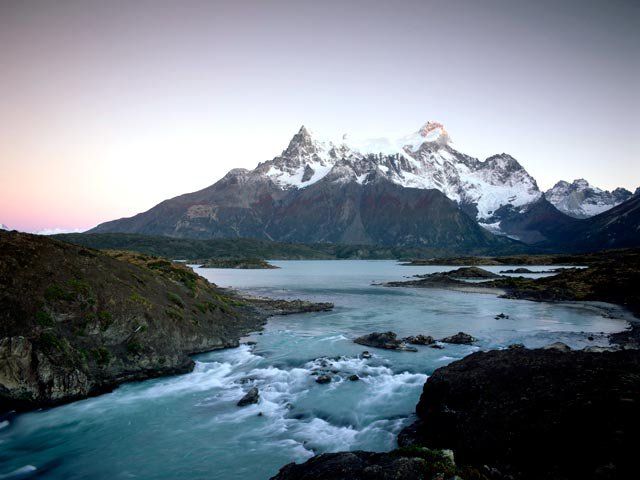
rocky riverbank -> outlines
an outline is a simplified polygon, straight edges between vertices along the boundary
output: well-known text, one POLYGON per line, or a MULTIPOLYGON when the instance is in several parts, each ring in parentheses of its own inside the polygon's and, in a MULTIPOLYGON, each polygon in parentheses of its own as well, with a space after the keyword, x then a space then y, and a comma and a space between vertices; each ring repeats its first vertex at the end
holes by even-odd
POLYGON ((390 453, 349 452, 320 455, 300 465, 291 464, 283 467, 274 480, 303 479, 446 479, 451 478, 504 480, 515 479, 530 480, 543 478, 568 480, 629 478, 635 470, 635 439, 640 423, 640 352, 636 350, 598 353, 563 351, 557 348, 529 350, 522 347, 507 350, 475 353, 435 371, 426 383, 416 410, 418 420, 399 435, 400 448, 390 453))
MULTIPOLYGON (((384 283, 386 287, 442 288, 475 293, 492 293, 508 298, 550 302, 584 302, 596 307, 598 301, 618 305, 631 312, 635 317, 624 316, 631 324, 631 328, 627 331, 612 335, 612 341, 628 348, 638 348, 640 343, 640 291, 637 287, 640 283, 640 249, 628 249, 583 255, 573 258, 587 264, 589 268, 577 268, 563 269, 553 276, 535 279, 520 277, 502 277, 481 282, 471 283, 464 281, 464 273, 473 270, 477 276, 477 267, 461 268, 448 272, 441 272, 419 276, 416 280, 384 283)), ((566 256, 551 256, 552 259, 569 258, 566 256)), ((606 307, 600 309, 607 315, 606 307)))
POLYGON ((245 298, 234 292, 216 287, 187 267, 158 257, 122 252, 103 252, 80 247, 45 237, 14 232, 0 232, 0 411, 27 409, 64 403, 107 391, 124 382, 191 371, 194 365, 188 355, 210 350, 237 346, 241 336, 262 327, 268 316, 331 309, 331 304, 315 304, 308 302, 245 298))

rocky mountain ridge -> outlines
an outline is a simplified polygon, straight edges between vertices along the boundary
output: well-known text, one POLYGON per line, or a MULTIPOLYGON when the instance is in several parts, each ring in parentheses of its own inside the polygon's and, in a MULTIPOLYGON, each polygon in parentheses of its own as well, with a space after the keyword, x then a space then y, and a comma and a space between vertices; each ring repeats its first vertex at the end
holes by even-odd
POLYGON ((629 191, 623 188, 617 188, 612 191, 607 191, 591 185, 584 179, 577 179, 570 183, 563 181, 559 181, 550 189, 544 193, 545 198, 559 210, 566 214, 575 218, 588 218, 604 212, 622 203, 630 198, 633 194, 629 191))
POLYGON ((429 121, 417 132, 394 141, 384 138, 365 141, 355 141, 346 136, 336 141, 316 139, 303 125, 280 156, 259 165, 254 171, 270 177, 283 188, 305 188, 328 176, 332 181, 343 183, 354 182, 365 184, 374 181, 376 177, 382 177, 402 187, 439 190, 469 213, 482 224, 498 232, 500 219, 499 208, 508 205, 515 208, 533 203, 541 199, 542 195, 535 181, 513 157, 504 153, 490 157, 482 161, 459 152, 452 147, 450 136, 442 124, 429 121))

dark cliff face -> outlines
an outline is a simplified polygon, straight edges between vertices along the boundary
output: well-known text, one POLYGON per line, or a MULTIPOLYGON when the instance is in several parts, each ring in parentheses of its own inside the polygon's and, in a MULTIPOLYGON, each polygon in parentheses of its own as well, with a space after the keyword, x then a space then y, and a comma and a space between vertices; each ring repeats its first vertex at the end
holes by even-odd
POLYGON ((261 321, 245 312, 242 300, 229 296, 187 268, 156 257, 124 253, 110 255, 39 236, 0 231, 0 409, 23 408, 61 403, 104 391, 124 381, 187 371, 193 367, 187 354, 235 345, 243 333, 257 327, 261 321))
POLYGON ((567 479, 622 478, 625 473, 631 472, 634 463, 636 438, 640 422, 640 353, 636 351, 595 353, 516 349, 476 353, 435 371, 426 383, 417 410, 419 421, 400 435, 401 444, 416 443, 433 448, 452 448, 459 464, 489 465, 520 478, 558 478, 567 479))

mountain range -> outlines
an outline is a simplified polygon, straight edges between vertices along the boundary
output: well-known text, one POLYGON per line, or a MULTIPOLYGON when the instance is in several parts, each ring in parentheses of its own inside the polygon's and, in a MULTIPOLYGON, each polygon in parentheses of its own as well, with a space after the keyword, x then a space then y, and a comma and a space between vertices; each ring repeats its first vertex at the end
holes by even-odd
POLYGON ((618 188, 612 191, 606 191, 590 185, 588 181, 584 179, 577 179, 570 183, 563 181, 559 181, 552 188, 545 192, 545 198, 559 210, 568 215, 577 218, 588 218, 606 211, 618 205, 627 200, 632 196, 631 192, 623 188, 618 188))
POLYGON ((544 243, 559 238, 558 232, 569 232, 580 220, 562 211, 564 205, 571 205, 584 216, 598 212, 587 205, 613 206, 632 194, 620 188, 610 193, 593 188, 579 190, 558 186, 543 195, 534 178, 510 155, 503 153, 480 160, 453 149, 449 134, 442 124, 429 121, 415 133, 394 140, 383 138, 362 141, 345 136, 336 140, 324 140, 312 135, 303 125, 281 154, 251 170, 234 169, 216 183, 202 190, 169 199, 138 215, 100 224, 89 233, 124 232, 198 239, 244 237, 291 242, 321 242, 368 245, 426 246, 453 249, 481 248, 488 251, 503 248, 516 240, 527 243, 544 243))

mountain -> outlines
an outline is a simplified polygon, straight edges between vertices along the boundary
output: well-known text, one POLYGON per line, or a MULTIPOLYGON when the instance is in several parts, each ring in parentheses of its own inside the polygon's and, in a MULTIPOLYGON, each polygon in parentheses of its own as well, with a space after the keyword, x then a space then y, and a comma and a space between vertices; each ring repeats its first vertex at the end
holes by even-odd
POLYGON ((623 188, 618 188, 612 191, 605 191, 591 185, 584 179, 576 179, 571 184, 565 181, 560 181, 554 185, 554 187, 545 192, 545 198, 559 210, 566 214, 575 218, 587 218, 601 213, 612 208, 627 200, 632 196, 631 192, 623 188))
POLYGON ((6 231, 10 230, 8 226, 4 224, 0 223, 0 230, 6 230, 6 231))
POLYGON ((605 249, 640 247, 640 195, 635 194, 626 201, 600 214, 587 219, 579 220, 556 230, 546 244, 541 244, 541 247, 551 247, 568 251, 583 252, 605 249))
POLYGON ((459 152, 452 147, 450 137, 443 125, 428 121, 419 131, 396 140, 378 139, 359 141, 345 136, 335 141, 318 139, 302 126, 282 154, 257 166, 254 170, 234 169, 218 182, 202 190, 170 199, 137 216, 104 223, 93 229, 91 233, 123 232, 191 238, 249 237, 291 242, 320 242, 442 247, 453 249, 476 247, 491 248, 505 245, 506 240, 493 237, 489 232, 510 235, 527 242, 535 242, 547 239, 547 228, 540 224, 541 210, 554 226, 567 224, 572 220, 548 204, 535 181, 513 157, 503 153, 482 161, 459 152))

